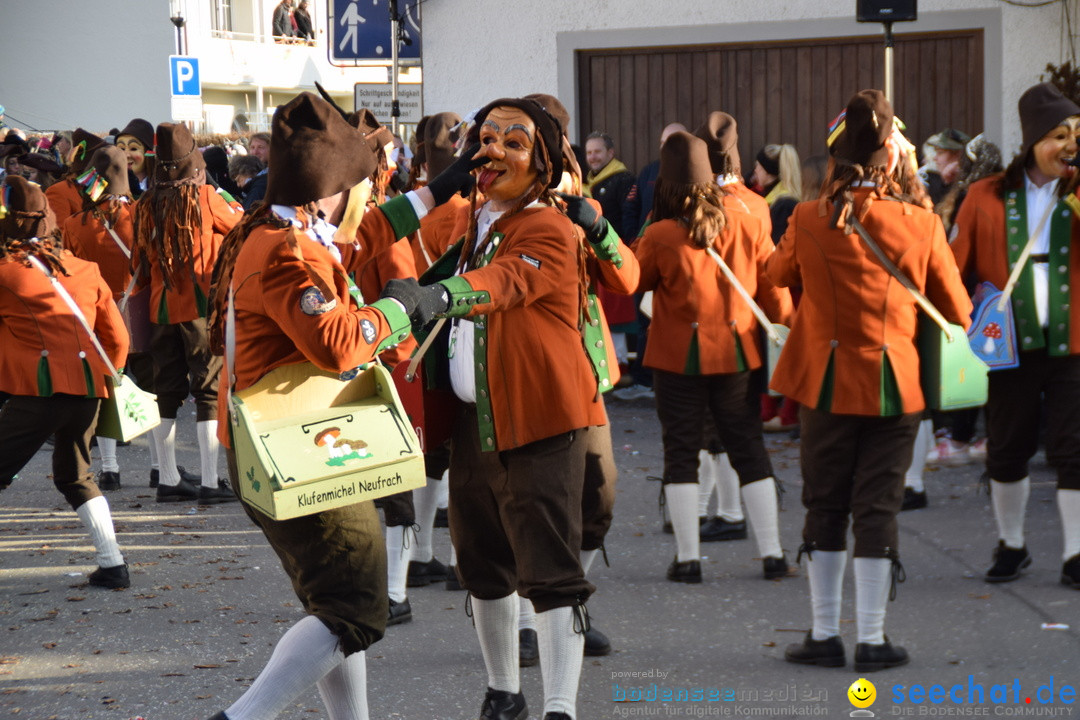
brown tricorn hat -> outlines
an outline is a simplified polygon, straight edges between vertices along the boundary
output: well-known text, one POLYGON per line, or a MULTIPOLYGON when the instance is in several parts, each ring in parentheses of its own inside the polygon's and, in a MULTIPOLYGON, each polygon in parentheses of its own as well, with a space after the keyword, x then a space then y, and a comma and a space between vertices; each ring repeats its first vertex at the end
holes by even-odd
POLYGON ((850 99, 845 111, 844 128, 836 137, 830 148, 831 153, 839 162, 867 166, 880 166, 888 164, 889 153, 884 144, 893 131, 894 117, 892 106, 881 91, 875 89, 861 90, 850 99))
POLYGON ((77 128, 73 131, 71 140, 72 146, 68 160, 69 169, 77 175, 82 173, 88 165, 91 157, 96 149, 106 144, 104 139, 81 128, 77 128))
POLYGON ((313 94, 304 92, 276 110, 272 122, 268 185, 265 203, 298 206, 335 195, 354 186, 372 174, 377 166, 377 158, 369 146, 362 131, 348 122, 338 108, 313 94))
POLYGON ((436 177, 454 162, 455 138, 451 137, 451 130, 461 122, 461 117, 454 112, 442 112, 430 116, 425 124, 422 139, 422 147, 424 151, 424 157, 422 161, 428 164, 427 176, 430 179, 436 177))
POLYGON ((1035 85, 1025 91, 1019 99, 1018 106, 1022 130, 1023 143, 1021 153, 1026 156, 1032 147, 1054 128, 1070 116, 1080 115, 1080 107, 1064 96, 1060 90, 1051 83, 1047 82, 1035 85))
POLYGON ((534 122, 547 152, 551 176, 548 187, 555 188, 560 184, 563 166, 562 133, 559 123, 541 104, 534 100, 526 98, 501 98, 490 103, 477 111, 474 123, 469 132, 466 144, 471 145, 479 141, 480 129, 489 113, 497 107, 511 107, 525 112, 534 122))
POLYGON ((117 134, 117 138, 124 136, 130 136, 142 143, 147 151, 152 151, 154 147, 154 126, 148 121, 141 118, 134 118, 117 134))
POLYGON ((715 176, 724 173, 726 168, 735 174, 741 174, 741 161, 737 146, 738 142, 737 124, 735 118, 726 112, 716 111, 709 114, 705 122, 695 131, 694 135, 706 143, 712 170, 715 176))
POLYGON ((50 235, 56 228, 55 217, 40 186, 20 176, 7 176, 4 181, 3 196, 6 211, 0 219, 0 233, 5 239, 24 240, 36 237, 41 238, 50 235))
POLYGON ((98 149, 91 158, 91 165, 107 183, 105 190, 105 195, 130 196, 130 192, 126 154, 115 146, 107 145, 98 149))
POLYGON ((204 184, 205 162, 194 138, 186 126, 182 124, 163 123, 158 125, 155 135, 154 149, 156 157, 154 183, 191 184, 204 184))
POLYGON ((671 183, 692 184, 715 182, 715 174, 710 163, 707 142, 685 131, 677 131, 668 137, 661 148, 660 159, 659 178, 671 183))

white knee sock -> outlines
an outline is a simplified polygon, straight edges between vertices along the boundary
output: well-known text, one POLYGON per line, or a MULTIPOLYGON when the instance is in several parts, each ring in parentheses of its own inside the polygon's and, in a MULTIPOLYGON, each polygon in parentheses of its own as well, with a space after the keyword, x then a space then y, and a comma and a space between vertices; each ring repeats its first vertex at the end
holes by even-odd
POLYGON ((364 652, 356 652, 347 657, 317 682, 319 693, 327 710, 329 720, 369 720, 366 693, 366 660, 364 652))
POLYGON ((530 629, 536 630, 536 614, 531 601, 521 596, 519 606, 519 611, 518 626, 519 630, 530 629))
POLYGON ((153 437, 152 432, 148 437, 148 447, 150 463, 150 470, 159 469, 157 445, 153 437))
POLYGON ((119 472, 119 467, 117 457, 117 443, 116 439, 97 436, 97 444, 101 461, 101 468, 103 472, 119 472))
POLYGON ((929 418, 920 422, 914 445, 912 461, 905 475, 905 487, 909 487, 916 492, 924 492, 923 476, 927 457, 930 450, 933 436, 933 422, 929 418))
POLYGON ((1026 477, 1019 481, 1008 483, 991 480, 991 498, 1000 538, 1008 548, 1017 549, 1024 547, 1024 522, 1027 503, 1030 491, 1030 479, 1026 477))
POLYGON ((405 601, 407 596, 407 575, 410 550, 407 546, 406 535, 410 530, 410 526, 386 527, 385 537, 388 573, 388 594, 390 599, 400 603, 405 601))
POLYGON ((807 571, 810 587, 813 618, 813 640, 820 640, 839 635, 839 628, 841 611, 843 578, 847 555, 845 551, 828 551, 814 550, 809 556, 807 571))
POLYGON ((731 464, 730 459, 727 453, 722 453, 716 456, 717 474, 718 514, 721 518, 730 522, 740 522, 744 520, 744 516, 740 499, 740 485, 738 476, 731 464))
POLYGON ((775 482, 771 476, 748 484, 742 487, 742 492, 750 522, 761 557, 781 557, 783 553, 779 538, 778 521, 778 505, 775 482))
POLYGON ((344 660, 344 654, 337 648, 339 640, 317 617, 307 616, 287 631, 279 640, 267 664, 248 690, 225 711, 229 720, 266 720, 277 717, 282 711, 344 660))
POLYGON ((108 503, 104 496, 99 496, 89 500, 78 507, 76 513, 89 532, 91 539, 96 551, 96 559, 99 566, 103 568, 115 567, 124 563, 123 557, 118 545, 108 503))
POLYGON ((206 421, 200 421, 196 423, 197 436, 200 453, 202 486, 215 489, 218 485, 218 464, 220 445, 217 435, 218 423, 215 419, 206 421))
POLYGON ((717 482, 717 471, 716 456, 702 449, 699 453, 698 496, 699 501, 698 512, 699 517, 710 517, 709 508, 717 482))
POLYGON ((519 648, 517 627, 519 611, 519 597, 516 592, 503 598, 492 600, 481 600, 472 596, 473 617, 485 664, 488 674, 488 686, 496 690, 515 693, 520 691, 519 668, 519 648))
POLYGON ((593 550, 582 550, 580 553, 580 561, 584 574, 587 575, 593 563, 599 552, 598 548, 593 550))
POLYGON ((540 661, 544 690, 544 713, 561 712, 575 718, 576 702, 584 651, 584 635, 575 631, 573 607, 560 607, 537 614, 537 630, 540 661))
POLYGON ((457 563, 457 558, 456 549, 451 542, 450 553, 449 566, 456 567, 457 563))
POLYGON ((419 528, 411 552, 410 559, 419 562, 428 563, 434 558, 433 547, 433 540, 434 520, 437 508, 438 496, 441 490, 441 479, 428 477, 424 487, 413 490, 413 497, 415 509, 416 522, 419 528))
POLYGON ((175 430, 176 418, 162 418, 160 424, 152 429, 153 441, 156 446, 159 463, 159 484, 169 486, 179 485, 180 477, 176 461, 175 430))
POLYGON ((1080 553, 1080 490, 1057 490, 1057 501, 1062 524, 1064 541, 1063 554, 1063 561, 1067 561, 1071 557, 1080 553))
POLYGON ((882 644, 884 640, 884 623, 890 583, 891 560, 887 558, 870 558, 858 557, 853 559, 856 589, 856 610, 858 643, 882 644))
POLYGON ((696 483, 676 483, 664 485, 667 509, 671 519, 677 547, 677 561, 684 562, 700 559, 700 540, 697 507, 698 488, 696 483))

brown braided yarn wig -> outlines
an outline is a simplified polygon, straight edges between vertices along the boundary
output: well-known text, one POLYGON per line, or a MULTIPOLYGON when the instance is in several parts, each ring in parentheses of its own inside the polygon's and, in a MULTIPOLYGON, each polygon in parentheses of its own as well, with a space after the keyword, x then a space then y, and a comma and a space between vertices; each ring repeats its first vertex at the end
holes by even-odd
POLYGON ((34 255, 55 273, 67 275, 59 257, 60 247, 59 235, 54 215, 40 187, 19 176, 7 176, 4 181, 0 206, 0 256, 20 260, 29 266, 26 256, 34 255))

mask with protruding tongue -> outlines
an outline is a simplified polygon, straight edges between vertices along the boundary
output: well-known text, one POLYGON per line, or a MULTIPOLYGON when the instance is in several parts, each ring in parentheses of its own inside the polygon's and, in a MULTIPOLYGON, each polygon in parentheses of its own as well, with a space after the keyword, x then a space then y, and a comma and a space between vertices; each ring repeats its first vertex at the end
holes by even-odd
POLYGON ((482 167, 479 171, 477 178, 477 185, 479 190, 483 193, 487 194, 492 184, 499 177, 506 172, 503 170, 495 170, 489 167, 482 167))

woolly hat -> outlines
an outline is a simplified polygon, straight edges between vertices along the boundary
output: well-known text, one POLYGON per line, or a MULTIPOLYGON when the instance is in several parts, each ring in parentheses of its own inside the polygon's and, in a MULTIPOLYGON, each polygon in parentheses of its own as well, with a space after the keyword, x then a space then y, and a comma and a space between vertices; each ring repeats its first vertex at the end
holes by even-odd
POLYGON ((1018 102, 1023 141, 1021 154, 1026 156, 1034 145, 1053 129, 1067 118, 1074 115, 1080 115, 1080 107, 1064 96, 1056 86, 1048 82, 1034 85, 1023 93, 1018 102))
POLYGON ((192 135, 184 124, 162 123, 156 127, 154 150, 156 158, 154 183, 189 184, 203 184, 204 180, 200 173, 205 170, 205 162, 192 135))
POLYGON ((265 203, 298 206, 332 196, 351 188, 372 174, 377 168, 377 159, 361 130, 347 122, 340 109, 315 95, 303 92, 276 110, 272 122, 269 173, 265 203))
POLYGON ((106 144, 104 139, 81 128, 77 128, 73 131, 71 139, 72 148, 68 160, 70 170, 77 175, 82 174, 88 165, 91 157, 98 148, 106 144))
POLYGON ((2 189, 2 201, 0 205, 5 211, 0 218, 0 233, 8 240, 24 240, 36 237, 46 237, 56 229, 55 217, 40 186, 20 176, 6 176, 2 189))
POLYGON ((154 147, 154 126, 149 122, 141 118, 134 118, 117 134, 117 138, 124 136, 131 136, 143 144, 147 151, 152 151, 154 147))
POLYGON ((711 166, 708 144, 700 138, 683 131, 678 131, 670 135, 665 141, 660 150, 660 159, 659 178, 667 182, 685 184, 710 183, 715 182, 716 174, 711 166))
POLYGON ((861 90, 851 98, 844 112, 835 120, 829 143, 830 151, 839 162, 867 166, 878 166, 887 165, 890 155, 884 144, 893 131, 894 117, 892 106, 881 91, 873 89, 861 90))
POLYGON ((562 134, 559 122, 537 101, 526 98, 501 98, 490 103, 476 112, 474 124, 469 131, 467 146, 479 142, 480 129, 489 113, 494 109, 500 107, 511 107, 526 113, 533 121, 546 149, 548 166, 551 176, 548 187, 557 187, 561 181, 561 174, 563 166, 562 134))
POLYGON ((710 164, 715 176, 725 172, 725 157, 730 164, 730 170, 735 174, 741 174, 741 161, 737 146, 738 142, 737 123, 733 116, 724 112, 716 111, 709 114, 705 123, 696 130, 694 135, 704 141, 707 146, 710 164))
POLYGON ((451 130, 461 122, 461 117, 454 112, 442 112, 429 117, 424 126, 421 147, 424 151, 424 157, 422 161, 428 164, 428 178, 434 178, 454 162, 455 138, 451 137, 451 130))
POLYGON ((91 165, 94 169, 107 183, 104 191, 109 195, 130 196, 130 192, 126 154, 117 147, 107 145, 97 150, 92 157, 91 165))

